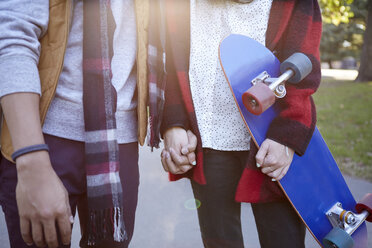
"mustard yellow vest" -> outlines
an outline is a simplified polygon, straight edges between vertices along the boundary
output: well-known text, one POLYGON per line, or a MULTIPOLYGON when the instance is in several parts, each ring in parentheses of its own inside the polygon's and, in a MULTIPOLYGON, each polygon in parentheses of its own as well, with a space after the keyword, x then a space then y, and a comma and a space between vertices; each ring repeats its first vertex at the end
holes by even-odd
MULTIPOLYGON (((41 123, 43 123, 48 109, 55 93, 59 77, 63 67, 63 63, 65 52, 67 45, 69 31, 72 12, 72 0, 50 0, 48 31, 41 40, 41 53, 38 67, 40 76, 42 95, 40 101, 40 115, 41 123)), ((140 144, 143 145, 145 140, 147 128, 147 99, 148 95, 147 74, 147 44, 148 40, 147 31, 149 20, 149 0, 135 0, 135 6, 137 29, 137 69, 138 115, 138 139, 140 144)), ((4 120, 1 130, 1 151, 5 158, 11 161, 11 156, 13 149, 11 139, 7 125, 4 120)))

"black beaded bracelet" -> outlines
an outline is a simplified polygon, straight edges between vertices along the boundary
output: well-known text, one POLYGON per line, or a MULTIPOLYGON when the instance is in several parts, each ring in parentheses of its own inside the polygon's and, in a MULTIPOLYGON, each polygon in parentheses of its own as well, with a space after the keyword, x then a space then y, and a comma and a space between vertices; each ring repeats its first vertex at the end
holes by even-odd
POLYGON ((15 161, 18 157, 23 155, 26 154, 37 151, 41 151, 44 150, 49 151, 49 148, 47 144, 40 144, 36 145, 33 145, 22 148, 14 152, 11 156, 12 160, 15 161))

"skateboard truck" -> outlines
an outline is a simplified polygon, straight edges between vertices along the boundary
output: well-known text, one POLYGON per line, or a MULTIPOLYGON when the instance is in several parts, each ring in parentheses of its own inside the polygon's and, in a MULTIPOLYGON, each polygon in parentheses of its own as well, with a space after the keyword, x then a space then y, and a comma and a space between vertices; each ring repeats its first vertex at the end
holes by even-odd
POLYGON ((352 235, 354 232, 359 226, 362 223, 366 220, 369 214, 366 210, 359 214, 354 213, 350 211, 347 211, 342 208, 342 204, 338 202, 329 210, 328 210, 326 214, 333 227, 338 227, 342 229, 350 235, 352 235))
POLYGON ((253 86, 242 94, 242 101, 245 106, 251 114, 259 115, 275 103, 275 98, 283 98, 286 94, 286 90, 284 83, 287 81, 293 84, 298 83, 310 73, 312 69, 312 64, 309 58, 305 55, 301 53, 295 53, 287 59, 282 63, 280 67, 281 75, 277 78, 273 78, 265 71, 261 73, 255 78, 252 81, 253 86))
POLYGON ((260 74, 250 82, 254 85, 258 83, 262 83, 266 84, 275 95, 278 98, 283 98, 286 94, 286 90, 284 85, 284 81, 285 82, 293 76, 295 72, 291 69, 286 70, 281 76, 277 78, 273 78, 265 71, 260 74))
POLYGON ((329 209, 326 213, 326 215, 330 222, 333 228, 323 239, 323 244, 325 248, 352 248, 354 244, 354 240, 351 236, 364 221, 368 221, 372 222, 372 194, 370 193, 365 195, 361 201, 355 206, 357 213, 354 213, 350 211, 347 211, 342 208, 342 204, 338 202, 329 209))

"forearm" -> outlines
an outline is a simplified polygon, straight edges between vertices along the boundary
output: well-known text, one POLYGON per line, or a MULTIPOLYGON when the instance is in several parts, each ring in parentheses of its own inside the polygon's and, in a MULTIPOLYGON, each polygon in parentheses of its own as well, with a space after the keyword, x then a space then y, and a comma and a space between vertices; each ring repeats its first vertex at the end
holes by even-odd
POLYGON ((188 117, 185 107, 182 100, 182 95, 179 88, 178 81, 177 77, 173 74, 170 73, 166 87, 165 92, 165 99, 163 117, 161 125, 161 129, 160 131, 162 135, 169 129, 175 127, 181 127, 187 130, 190 128, 188 117))
POLYGON ((167 57, 166 61, 167 81, 165 91, 165 96, 164 109, 161 127, 160 131, 162 135, 169 129, 175 127, 181 127, 187 130, 190 128, 189 116, 188 115, 183 98, 182 92, 180 86, 180 79, 179 74, 180 74, 177 70, 176 63, 173 51, 174 46, 173 45, 174 39, 170 38, 173 34, 168 29, 166 39, 166 47, 167 57))
POLYGON ((8 126, 10 133, 14 150, 17 150, 24 147, 32 145, 45 143, 44 142, 39 114, 39 101, 40 97, 38 94, 30 93, 16 93, 7 95, 1 98, 1 105, 3 110, 4 116, 8 126))

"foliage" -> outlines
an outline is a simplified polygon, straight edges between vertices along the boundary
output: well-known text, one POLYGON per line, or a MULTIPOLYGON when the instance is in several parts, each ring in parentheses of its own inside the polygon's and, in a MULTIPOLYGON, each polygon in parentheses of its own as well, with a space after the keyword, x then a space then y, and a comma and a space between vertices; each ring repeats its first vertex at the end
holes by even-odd
POLYGON ((369 0, 354 0, 350 6, 351 7, 351 11, 353 14, 352 20, 356 22, 365 24, 366 22, 367 17, 368 13, 368 8, 367 10, 368 2, 369 0))
POLYGON ((367 16, 367 6, 368 0, 320 0, 320 4, 322 9, 323 25, 323 31, 320 49, 321 51, 321 60, 330 64, 331 61, 340 60, 349 56, 359 59, 363 44, 363 34, 364 34, 367 16))
POLYGON ((363 43, 364 26, 353 22, 347 24, 343 23, 337 26, 333 24, 323 23, 323 34, 320 46, 321 54, 321 60, 325 62, 330 62, 336 60, 341 60, 346 57, 350 56, 355 58, 359 58, 363 43))
POLYGON ((326 23, 331 23, 337 26, 341 23, 348 23, 350 18, 354 16, 354 14, 351 10, 351 6, 350 6, 353 2, 353 0, 319 0, 322 10, 323 21, 326 23))
POLYGON ((323 78, 318 92, 313 96, 317 107, 317 125, 342 171, 348 174, 365 178, 372 182, 372 131, 372 112, 369 107, 372 105, 372 99, 367 92, 372 92, 372 82, 364 83, 353 83, 352 81, 325 79, 323 78))

